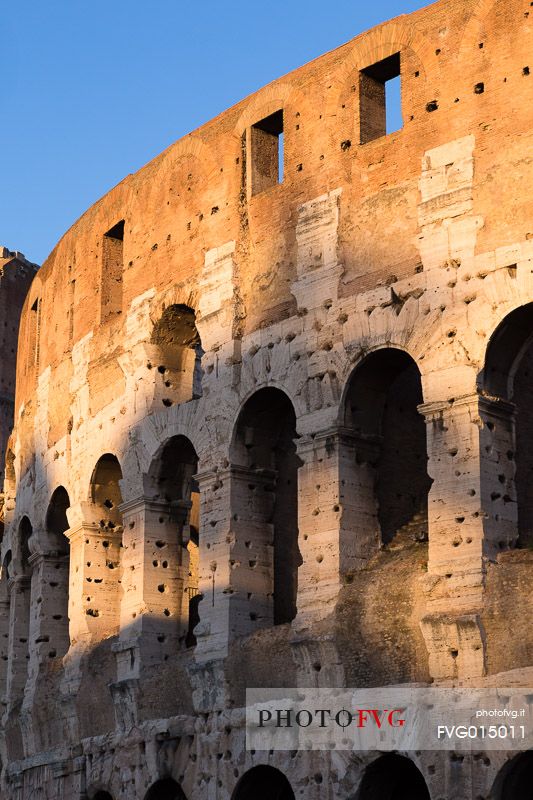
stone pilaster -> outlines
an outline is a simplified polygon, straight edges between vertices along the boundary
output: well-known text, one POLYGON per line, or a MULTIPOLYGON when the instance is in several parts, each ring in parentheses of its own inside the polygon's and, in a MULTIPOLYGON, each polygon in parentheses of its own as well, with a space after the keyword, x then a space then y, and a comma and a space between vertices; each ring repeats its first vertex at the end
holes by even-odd
POLYGON ((32 569, 28 649, 28 672, 21 714, 21 722, 23 726, 26 749, 31 753, 38 751, 39 717, 41 698, 40 693, 50 691, 49 684, 54 673, 54 662, 64 656, 69 648, 68 601, 69 555, 34 553, 28 558, 32 569))
POLYGON ((200 496, 199 573, 199 590, 202 597, 199 607, 200 621, 194 632, 196 636, 195 662, 189 669, 193 690, 192 695, 195 708, 199 713, 225 709, 228 695, 224 667, 224 660, 228 654, 232 633, 232 550, 235 540, 231 516, 232 469, 210 470, 197 475, 200 496))
POLYGON ((46 553, 35 553, 30 556, 29 562, 32 566, 32 591, 30 625, 29 670, 28 679, 30 684, 34 685, 42 668, 53 659, 62 657, 69 649, 68 602, 69 556, 64 554, 46 553))
POLYGON ((143 669, 162 662, 178 652, 181 638, 185 635, 188 619, 188 598, 186 594, 189 555, 186 547, 189 536, 187 522, 190 503, 171 504, 142 497, 121 505, 124 525, 122 567, 122 597, 120 611, 120 639, 116 646, 119 681, 142 678, 143 669))
POLYGON ((374 555, 379 545, 379 529, 374 489, 373 462, 378 451, 375 440, 364 439, 346 428, 335 427, 311 436, 302 437, 298 442, 298 454, 303 463, 299 470, 299 541, 303 563, 299 571, 296 628, 301 628, 330 615, 333 611, 344 581, 374 555))
POLYGON ((23 575, 10 578, 8 584, 10 599, 9 640, 9 651, 7 667, 7 686, 6 690, 7 710, 11 710, 23 696, 28 674, 28 649, 29 641, 31 581, 30 576, 23 575))
POLYGON ((332 431, 300 438, 297 443, 299 459, 303 462, 298 471, 298 511, 299 545, 302 561, 298 576, 297 616, 294 625, 298 628, 304 628, 317 620, 328 616, 333 612, 340 589, 340 552, 339 541, 341 514, 339 491, 339 449, 336 431, 332 431))
POLYGON ((295 297, 299 308, 304 309, 316 308, 326 300, 335 301, 338 296, 338 285, 343 269, 338 257, 338 233, 341 189, 336 189, 299 206, 296 230, 297 250, 297 279, 292 285, 291 290, 295 297))
POLYGON ((119 620, 120 558, 122 531, 120 526, 113 527, 101 526, 95 518, 97 511, 89 503, 79 507, 68 510, 69 522, 76 516, 77 520, 65 534, 70 543, 69 612, 69 630, 71 647, 87 647, 117 633, 119 620))
POLYGON ((200 622, 195 631, 197 639, 196 660, 201 663, 226 657, 231 636, 230 614, 232 587, 232 551, 235 540, 231 516, 232 469, 200 473, 197 477, 199 485, 201 509, 200 518, 201 522, 199 566, 199 590, 203 597, 199 607, 200 622))
POLYGON ((274 623, 274 531, 273 516, 275 499, 276 471, 267 469, 256 470, 233 466, 231 472, 232 542, 230 566, 231 597, 230 602, 230 637, 234 637, 248 634, 260 627, 271 627, 274 623))
POLYGON ((0 589, 1 592, 0 597, 0 719, 5 709, 6 699, 6 687, 8 666, 9 650, 9 638, 10 606, 7 582, 7 577, 2 574, 0 589))
POLYGON ((475 393, 443 402, 426 403, 418 408, 426 418, 429 462, 428 471, 433 480, 428 500, 429 546, 428 572, 424 580, 427 597, 427 615, 423 621, 422 627, 430 653, 430 668, 435 678, 460 677, 474 677, 484 674, 484 635, 478 613, 483 603, 485 562, 514 543, 517 537, 517 514, 514 487, 514 410, 511 404, 496 398, 486 398, 475 393))

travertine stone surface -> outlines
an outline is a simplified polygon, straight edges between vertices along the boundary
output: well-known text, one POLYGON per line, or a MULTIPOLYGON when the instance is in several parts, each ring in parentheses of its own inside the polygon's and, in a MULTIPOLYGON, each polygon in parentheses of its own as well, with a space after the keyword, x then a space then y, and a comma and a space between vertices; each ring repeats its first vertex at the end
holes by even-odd
MULTIPOLYGON (((244 800, 238 782, 254 766, 267 764, 285 774, 297 798, 353 800, 376 753, 252 753, 244 748, 245 687, 413 684, 532 685, 531 566, 533 454, 530 447, 533 358, 533 229, 531 202, 533 134, 532 10, 525 0, 441 0, 426 9, 385 23, 262 89, 178 142, 95 204, 66 233, 34 279, 22 314, 14 420, 4 482, 6 497, 0 588, 1 796, 9 800, 68 798, 129 800, 173 796, 158 781, 173 779, 188 800, 244 800), (383 133, 383 82, 400 64, 403 128, 383 133), (283 171, 276 160, 281 124, 285 143, 283 171)), ((505 753, 464 755, 405 753, 422 774, 432 800, 505 799, 505 753)))

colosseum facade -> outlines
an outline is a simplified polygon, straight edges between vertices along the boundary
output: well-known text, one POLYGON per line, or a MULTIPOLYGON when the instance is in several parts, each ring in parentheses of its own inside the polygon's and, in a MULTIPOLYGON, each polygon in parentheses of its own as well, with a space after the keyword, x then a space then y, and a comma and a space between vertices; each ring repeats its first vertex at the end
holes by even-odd
POLYGON ((0 588, 1 796, 7 800, 499 800, 529 799, 533 773, 531 753, 253 751, 245 747, 246 687, 533 686, 533 484, 532 409, 533 383, 533 4, 527 0, 441 0, 427 8, 382 24, 260 90, 181 140, 111 190, 68 230, 34 278, 22 315, 18 353, 14 428, 8 445, 0 588), (387 83, 400 79, 403 127, 387 133, 387 83))

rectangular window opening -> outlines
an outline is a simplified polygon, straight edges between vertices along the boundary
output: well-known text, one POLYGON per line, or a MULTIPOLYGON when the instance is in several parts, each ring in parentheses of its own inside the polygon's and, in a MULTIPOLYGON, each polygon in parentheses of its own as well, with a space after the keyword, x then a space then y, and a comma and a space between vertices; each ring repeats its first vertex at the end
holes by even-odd
POLYGON ((119 222, 108 231, 105 233, 105 237, 119 241, 123 243, 124 237, 124 230, 125 222, 123 219, 119 222))
POLYGON ((284 162, 283 111, 279 110, 255 124, 251 128, 251 185, 252 195, 257 194, 283 181, 284 162))
POLYGON ((360 142, 363 144, 401 129, 403 125, 401 102, 400 52, 389 57, 361 71, 359 83, 360 111, 360 142))
POLYGON ((105 322, 114 315, 121 313, 122 309, 123 254, 124 230, 125 221, 121 220, 103 235, 101 294, 101 322, 105 322))

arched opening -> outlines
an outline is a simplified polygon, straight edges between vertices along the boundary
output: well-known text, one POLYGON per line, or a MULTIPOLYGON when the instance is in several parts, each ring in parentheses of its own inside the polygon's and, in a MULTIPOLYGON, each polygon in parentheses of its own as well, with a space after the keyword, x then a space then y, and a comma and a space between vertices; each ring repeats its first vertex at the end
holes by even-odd
POLYGON ((268 765, 259 765, 252 768, 243 775, 239 781, 232 795, 231 800, 295 800, 295 795, 288 780, 283 773, 275 768, 268 765))
POLYGON ((491 800, 531 800, 533 793, 533 751, 527 751, 516 756, 506 763, 496 778, 493 789, 490 796, 491 800))
POLYGON ((21 574, 28 576, 31 574, 31 569, 29 561, 30 553, 29 541, 33 533, 33 529, 30 521, 28 517, 24 516, 19 525, 18 536, 19 559, 21 574))
POLYGON ((159 518, 157 539, 152 546, 151 556, 155 583, 164 588, 160 602, 164 607, 162 611, 177 621, 177 633, 186 630, 185 639, 187 646, 193 646, 196 642, 193 631, 198 622, 199 586, 199 488, 195 476, 198 469, 198 457, 190 440, 181 435, 168 439, 150 470, 155 492, 154 498, 164 503, 168 515, 159 518))
POLYGON ((367 766, 365 771, 359 791, 357 795, 357 800, 431 800, 425 780, 421 772, 409 758, 395 754, 388 754, 380 757, 367 766))
POLYGON ((91 478, 91 500, 98 508, 101 515, 100 528, 112 530, 122 524, 122 518, 119 507, 122 502, 122 497, 119 482, 122 478, 122 472, 117 457, 111 454, 104 454, 97 462, 91 478))
POLYGON ((98 791, 94 796, 93 794, 92 800, 113 800, 112 796, 109 792, 105 791, 98 791))
POLYGON ((485 422, 482 434, 484 448, 491 448, 494 453, 494 480, 484 486, 487 509, 498 523, 502 543, 527 547, 533 545, 533 449, 530 445, 533 435, 533 415, 530 410, 533 399, 533 302, 510 313, 500 324, 489 341, 482 378, 481 392, 493 401, 494 418, 485 422), (505 526, 508 530, 507 536, 502 532, 505 526))
POLYGON ((69 645, 68 610, 69 557, 70 549, 69 542, 65 534, 69 527, 66 511, 71 506, 68 494, 64 487, 60 486, 53 492, 46 515, 46 528, 48 536, 48 552, 41 568, 46 573, 41 576, 41 583, 46 589, 46 598, 42 598, 46 605, 46 634, 48 638, 48 650, 50 657, 62 657, 67 653, 69 645))
POLYGON ((183 304, 173 304, 165 309, 160 319, 155 323, 151 338, 151 352, 152 362, 149 367, 157 369, 155 402, 168 407, 202 396, 202 376, 201 359, 204 353, 196 324, 196 317, 193 309, 183 304))
POLYGON ((233 602, 239 604, 239 614, 233 617, 240 618, 244 633, 251 629, 249 621, 265 626, 290 622, 296 616, 297 579, 301 558, 298 545, 298 468, 301 462, 296 453, 296 416, 291 402, 283 392, 274 388, 266 388, 258 391, 246 402, 237 420, 231 449, 232 477, 231 505, 233 518, 232 526, 236 539, 234 549, 237 566, 232 574, 233 602))
POLYGON ((423 399, 420 373, 414 360, 405 352, 397 349, 388 348, 371 353, 353 372, 347 388, 344 410, 344 423, 351 435, 351 441, 341 465, 341 495, 343 511, 342 527, 357 532, 356 550, 359 558, 365 559, 373 555, 380 543, 388 544, 396 537, 402 536, 420 541, 427 539, 428 528, 427 501, 431 480, 427 473, 427 454, 425 421, 416 409, 423 399))
POLYGON ((166 778, 156 782, 148 791, 145 796, 145 800, 186 800, 186 796, 177 782, 170 778, 166 778))
POLYGON ((48 508, 46 518, 46 526, 54 552, 64 555, 68 554, 69 547, 68 538, 64 535, 69 526, 66 511, 70 506, 70 502, 68 494, 64 487, 60 486, 53 492, 48 508))

